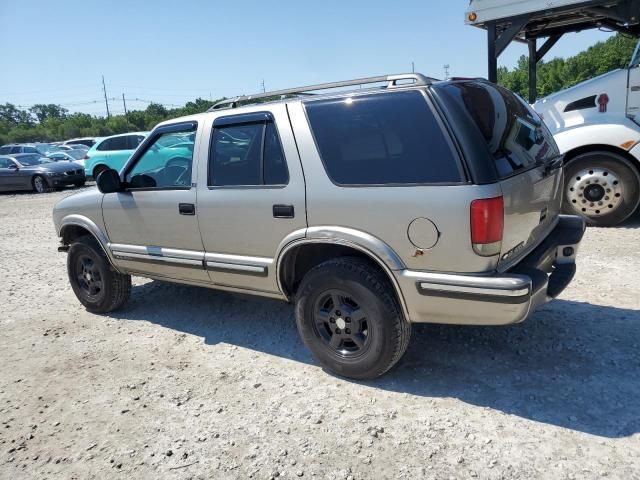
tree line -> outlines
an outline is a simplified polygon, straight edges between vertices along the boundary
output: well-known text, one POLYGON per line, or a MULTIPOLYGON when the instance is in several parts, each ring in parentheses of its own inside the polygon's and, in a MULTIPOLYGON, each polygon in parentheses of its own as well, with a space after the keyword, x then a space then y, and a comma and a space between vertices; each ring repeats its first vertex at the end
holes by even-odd
MULTIPOLYGON (((605 73, 612 70, 628 66, 638 40, 618 34, 603 42, 599 42, 574 56, 565 59, 561 58, 554 58, 547 62, 542 61, 537 64, 537 93, 539 98, 575 85, 583 81, 605 73)), ((522 55, 514 69, 503 67, 498 68, 498 82, 502 85, 519 94, 524 98, 528 98, 528 56, 522 55)))
MULTIPOLYGON (((94 136, 106 136, 133 131, 151 130, 157 123, 172 118, 204 112, 219 99, 212 101, 198 98, 181 108, 167 109, 162 104, 152 103, 143 110, 132 110, 126 115, 115 115, 108 117, 102 117, 81 113, 70 113, 60 105, 52 104, 37 104, 28 109, 21 109, 10 103, 0 104, 0 145, 7 143, 60 141, 75 137, 94 136)), ((616 68, 623 68, 628 64, 637 40, 618 34, 604 42, 600 42, 590 47, 585 51, 567 59, 555 58, 547 62, 541 61, 537 68, 538 85, 537 90, 540 98, 616 68)), ((498 82, 526 98, 528 91, 528 64, 526 56, 522 56, 514 69, 502 67, 498 70, 498 82)))

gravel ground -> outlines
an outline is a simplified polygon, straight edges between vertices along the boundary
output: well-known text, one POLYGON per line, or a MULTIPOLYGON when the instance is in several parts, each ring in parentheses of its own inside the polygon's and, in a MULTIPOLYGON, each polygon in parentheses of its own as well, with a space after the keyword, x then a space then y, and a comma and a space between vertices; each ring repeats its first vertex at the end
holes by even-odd
POLYGON ((0 369, 0 478, 317 478, 322 479, 417 478, 640 478, 640 289, 637 284, 640 261, 640 217, 617 229, 588 229, 579 257, 578 277, 561 298, 538 311, 524 324, 501 328, 416 325, 407 355, 395 369, 378 381, 354 382, 333 377, 317 367, 297 337, 292 307, 279 302, 135 278, 132 299, 125 309, 112 316, 91 315, 77 302, 66 280, 65 255, 59 253, 50 215, 53 204, 70 191, 46 194, 0 195, 0 369))

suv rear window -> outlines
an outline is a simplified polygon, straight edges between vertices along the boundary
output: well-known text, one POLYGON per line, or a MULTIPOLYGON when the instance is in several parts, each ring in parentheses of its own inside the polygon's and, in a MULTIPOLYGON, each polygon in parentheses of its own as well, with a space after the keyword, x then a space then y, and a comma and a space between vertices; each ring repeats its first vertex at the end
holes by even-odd
POLYGON ((457 183, 462 180, 460 169, 449 142, 421 92, 415 91, 361 95, 352 97, 305 102, 305 107, 318 148, 329 177, 338 185, 368 185, 457 183))
POLYGON ((121 136, 119 137, 114 137, 104 140, 97 148, 97 150, 102 151, 112 151, 127 150, 131 149, 129 145, 128 136, 121 136))
POLYGON ((464 81, 435 86, 443 93, 446 101, 451 102, 461 110, 480 133, 494 161, 499 178, 507 178, 538 164, 545 163, 556 157, 559 153, 553 137, 538 115, 520 98, 508 90, 487 82, 475 81, 464 81))

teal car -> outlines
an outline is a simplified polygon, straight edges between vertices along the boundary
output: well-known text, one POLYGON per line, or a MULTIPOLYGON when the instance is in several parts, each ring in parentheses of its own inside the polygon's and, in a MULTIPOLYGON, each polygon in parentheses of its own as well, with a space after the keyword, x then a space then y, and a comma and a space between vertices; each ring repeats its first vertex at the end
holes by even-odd
POLYGON ((98 139, 85 156, 85 170, 86 176, 96 178, 99 173, 110 168, 119 171, 133 153, 138 146, 148 134, 148 132, 131 132, 98 139))
MULTIPOLYGON (((99 173, 109 168, 121 171, 126 162, 149 132, 136 132, 108 137, 96 143, 87 154, 89 158, 85 162, 85 171, 95 179, 99 173), (120 148, 127 145, 134 147, 127 149, 120 148), (119 148, 114 149, 114 145, 119 148)), ((169 165, 178 168, 186 168, 188 161, 193 155, 193 148, 194 140, 192 135, 181 133, 165 135, 152 146, 138 163, 138 167, 143 167, 152 177, 155 169, 165 170, 169 165)))

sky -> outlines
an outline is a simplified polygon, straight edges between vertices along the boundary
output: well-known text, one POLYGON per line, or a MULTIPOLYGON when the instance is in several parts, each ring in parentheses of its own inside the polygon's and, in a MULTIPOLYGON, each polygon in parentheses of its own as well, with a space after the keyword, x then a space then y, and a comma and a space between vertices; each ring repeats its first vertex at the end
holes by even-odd
MULTIPOLYGON (((439 78, 444 76, 444 65, 448 63, 450 76, 486 76, 486 31, 465 25, 463 19, 469 0, 405 0, 401 2, 350 0, 297 1, 141 0, 122 1, 68 0, 56 2, 48 0, 0 0, 0 56, 3 73, 0 77, 0 103, 10 102, 27 108, 36 103, 58 103, 68 109, 102 116, 106 114, 102 86, 103 74, 108 98, 112 114, 123 113, 122 93, 127 100, 128 109, 144 109, 149 101, 177 107, 197 97, 213 98, 261 92, 263 80, 267 90, 383 74, 409 72, 414 62, 416 72, 439 78)), ((570 56, 611 35, 605 32, 592 31, 565 35, 546 58, 570 56)), ((522 44, 512 44, 499 58, 499 64, 512 68, 527 48, 522 44)))

